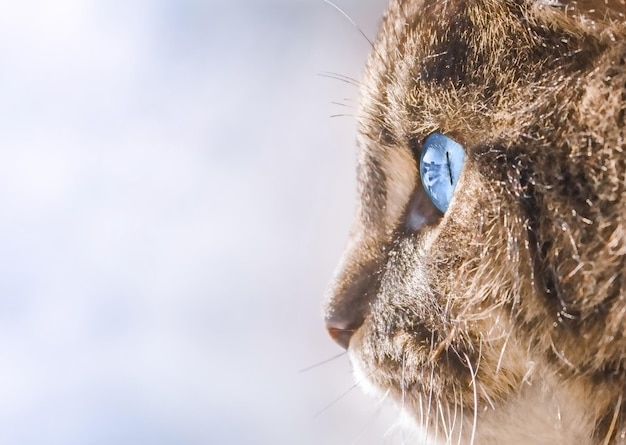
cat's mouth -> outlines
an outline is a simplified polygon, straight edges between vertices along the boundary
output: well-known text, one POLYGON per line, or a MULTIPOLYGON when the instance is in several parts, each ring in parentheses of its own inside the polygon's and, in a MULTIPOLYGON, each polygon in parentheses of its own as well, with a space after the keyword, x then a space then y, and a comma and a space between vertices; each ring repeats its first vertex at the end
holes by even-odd
POLYGON ((411 323, 411 329, 389 327, 385 332, 377 331, 377 324, 367 321, 354 334, 350 342, 349 353, 355 374, 356 382, 368 392, 381 396, 389 396, 402 404, 404 408, 416 408, 422 397, 434 397, 438 400, 454 403, 458 403, 464 388, 469 388, 476 376, 477 364, 480 360, 480 348, 464 345, 455 338, 455 332, 444 335, 428 328, 422 323, 411 323), (458 387, 459 394, 450 394, 456 392, 458 387))
POLYGON ((473 417, 476 397, 476 374, 473 363, 477 358, 454 347, 436 347, 441 345, 440 336, 432 333, 422 326, 413 332, 399 331, 391 333, 387 340, 381 339, 374 326, 366 322, 353 336, 348 350, 353 369, 355 381, 364 392, 376 398, 392 401, 404 414, 403 418, 411 424, 434 436, 451 437, 451 428, 460 428, 460 425, 473 417))

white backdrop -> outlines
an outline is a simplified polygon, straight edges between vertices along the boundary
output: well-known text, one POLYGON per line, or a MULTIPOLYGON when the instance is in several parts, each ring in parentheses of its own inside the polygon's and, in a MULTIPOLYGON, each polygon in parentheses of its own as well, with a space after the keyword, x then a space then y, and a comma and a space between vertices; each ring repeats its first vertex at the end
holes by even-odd
MULTIPOLYGON (((325 334, 320 314, 321 300, 347 237, 354 204, 355 86, 318 75, 327 71, 358 78, 370 46, 338 11, 322 0, 49 0, 26 0, 0 3, 0 416, 0 444, 375 444, 400 442, 389 413, 355 389, 315 416, 353 385, 347 356, 302 374, 297 371, 342 352, 325 334)), ((337 0, 369 37, 374 37, 385 0, 337 0)))

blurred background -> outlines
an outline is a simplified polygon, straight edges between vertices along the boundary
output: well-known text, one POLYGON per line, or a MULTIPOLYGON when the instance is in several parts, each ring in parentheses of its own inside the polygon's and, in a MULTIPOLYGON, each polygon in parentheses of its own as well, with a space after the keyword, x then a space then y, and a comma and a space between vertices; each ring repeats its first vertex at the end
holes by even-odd
MULTIPOLYGON (((306 371, 299 371, 342 353, 326 334, 321 318, 321 301, 345 243, 354 207, 355 119, 357 88, 325 74, 359 78, 370 44, 337 9, 323 0, 27 0, 0 3, 0 398, 0 444, 363 444, 402 443, 390 412, 354 388, 347 355, 306 371)), ((387 0, 335 0, 367 36, 373 39, 387 0)))

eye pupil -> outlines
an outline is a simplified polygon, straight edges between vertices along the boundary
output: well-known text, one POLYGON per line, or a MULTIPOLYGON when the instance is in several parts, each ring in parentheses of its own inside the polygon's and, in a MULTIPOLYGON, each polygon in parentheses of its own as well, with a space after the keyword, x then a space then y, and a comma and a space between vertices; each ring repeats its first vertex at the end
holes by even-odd
POLYGON ((465 153, 463 147, 455 141, 448 137, 440 133, 433 133, 428 136, 424 142, 422 153, 420 159, 420 174, 423 185, 428 197, 439 210, 445 213, 451 200, 465 160, 465 153))
POLYGON ((446 151, 446 158, 448 167, 450 182, 451 185, 453 185, 453 176, 450 163, 449 151, 446 151))

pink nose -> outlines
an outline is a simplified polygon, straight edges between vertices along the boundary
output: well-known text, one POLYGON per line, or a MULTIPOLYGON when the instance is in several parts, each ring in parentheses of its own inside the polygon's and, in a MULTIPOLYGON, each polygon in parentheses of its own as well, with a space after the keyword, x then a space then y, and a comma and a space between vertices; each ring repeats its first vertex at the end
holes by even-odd
POLYGON ((357 289, 356 293, 353 289, 349 289, 353 292, 343 292, 340 296, 336 294, 334 304, 330 306, 325 318, 327 331, 330 335, 342 348, 347 349, 350 344, 350 340, 354 334, 362 325, 368 312, 369 302, 362 295, 361 289, 357 289))
POLYGON ((326 326, 330 336, 332 337, 335 342, 345 349, 348 349, 349 343, 354 333, 358 328, 358 326, 352 329, 337 327, 334 325, 332 320, 326 320, 326 326))

